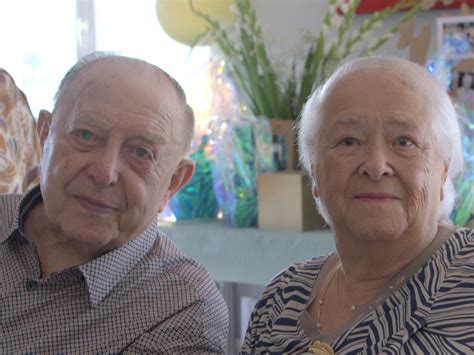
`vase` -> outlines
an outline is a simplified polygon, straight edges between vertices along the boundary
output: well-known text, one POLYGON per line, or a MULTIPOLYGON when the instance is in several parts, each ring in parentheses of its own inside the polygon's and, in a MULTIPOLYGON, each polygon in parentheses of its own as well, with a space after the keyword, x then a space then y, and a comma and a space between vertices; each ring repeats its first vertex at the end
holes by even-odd
POLYGON ((273 139, 274 159, 277 171, 298 170, 298 160, 294 120, 287 120, 275 118, 271 118, 270 123, 273 139))

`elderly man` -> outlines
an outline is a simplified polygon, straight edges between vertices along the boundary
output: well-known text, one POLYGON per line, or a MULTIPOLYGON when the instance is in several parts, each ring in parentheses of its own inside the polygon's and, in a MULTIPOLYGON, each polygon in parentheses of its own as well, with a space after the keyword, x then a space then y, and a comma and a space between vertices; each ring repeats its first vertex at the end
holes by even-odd
POLYGON ((190 180, 195 165, 184 157, 190 147, 193 131, 193 114, 178 83, 157 67, 140 60, 117 56, 95 54, 80 61, 66 75, 59 88, 53 113, 42 111, 39 116, 38 130, 43 152, 40 185, 24 195, 0 195, 0 330, 0 349, 6 353, 40 353, 155 352, 159 353, 222 352, 227 334, 228 316, 224 302, 205 268, 184 254, 158 230, 157 217, 170 197, 190 180))

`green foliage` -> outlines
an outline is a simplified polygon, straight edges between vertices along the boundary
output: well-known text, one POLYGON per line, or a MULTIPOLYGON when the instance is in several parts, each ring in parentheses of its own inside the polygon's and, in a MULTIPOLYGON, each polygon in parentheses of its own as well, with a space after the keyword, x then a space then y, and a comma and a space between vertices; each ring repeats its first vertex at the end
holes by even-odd
POLYGON ((399 24, 409 19, 422 8, 419 0, 403 0, 392 6, 375 13, 354 30, 351 27, 355 11, 361 0, 329 0, 329 8, 324 18, 322 28, 305 54, 303 68, 297 72, 296 68, 299 64, 297 59, 293 59, 289 76, 283 83, 268 54, 263 38, 261 28, 257 20, 255 11, 249 0, 235 0, 236 10, 236 19, 233 27, 225 28, 215 19, 196 9, 193 5, 193 0, 189 0, 192 11, 207 22, 207 32, 197 37, 195 44, 204 37, 212 37, 226 60, 227 73, 237 86, 240 94, 243 94, 247 104, 254 115, 287 119, 297 119, 304 103, 318 82, 327 75, 329 71, 351 55, 369 55, 382 46, 398 29, 399 24), (383 35, 367 43, 373 30, 402 8, 409 8, 399 20, 385 31, 383 35), (355 53, 358 46, 363 48, 355 53))

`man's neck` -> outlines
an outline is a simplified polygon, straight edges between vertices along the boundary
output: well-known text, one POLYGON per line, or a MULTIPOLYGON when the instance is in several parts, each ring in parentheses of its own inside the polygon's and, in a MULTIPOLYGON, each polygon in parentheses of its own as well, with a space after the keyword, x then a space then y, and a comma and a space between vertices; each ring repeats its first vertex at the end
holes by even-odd
POLYGON ((39 260, 43 279, 47 278, 51 273, 59 271, 86 263, 99 255, 99 252, 93 253, 89 249, 79 245, 62 233, 60 226, 53 225, 47 215, 43 203, 40 203, 29 212, 26 218, 24 227, 26 238, 34 243, 39 260))

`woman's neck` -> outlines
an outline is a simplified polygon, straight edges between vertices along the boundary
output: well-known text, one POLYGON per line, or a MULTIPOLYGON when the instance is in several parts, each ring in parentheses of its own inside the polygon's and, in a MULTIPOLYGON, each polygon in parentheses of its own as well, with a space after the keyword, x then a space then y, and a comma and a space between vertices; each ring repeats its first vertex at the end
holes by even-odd
POLYGON ((345 281, 349 289, 376 289, 385 283, 400 272, 405 267, 425 250, 435 238, 439 229, 436 224, 433 228, 423 230, 419 229, 414 229, 406 231, 398 237, 391 240, 378 241, 373 238, 365 239, 347 235, 340 235, 335 231, 336 246, 339 257, 341 260, 345 281))

